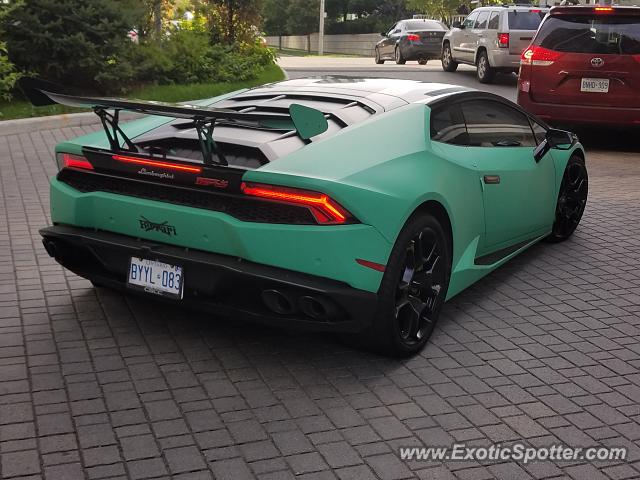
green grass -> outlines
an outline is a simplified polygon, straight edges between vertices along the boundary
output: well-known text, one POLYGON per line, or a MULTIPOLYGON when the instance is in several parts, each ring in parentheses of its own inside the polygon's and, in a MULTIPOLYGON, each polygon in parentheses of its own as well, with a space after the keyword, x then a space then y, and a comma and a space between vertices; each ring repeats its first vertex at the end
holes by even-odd
MULTIPOLYGON (((256 78, 252 80, 226 83, 191 84, 185 85, 151 85, 132 90, 126 97, 130 98, 171 102, 178 102, 208 98, 223 94, 232 91, 278 81, 284 79, 284 73, 276 64, 268 67, 256 78)), ((0 102, 0 120, 34 117, 80 112, 88 110, 65 107, 61 105, 55 105, 44 107, 34 107, 28 102, 20 100, 15 100, 10 102, 0 102)))

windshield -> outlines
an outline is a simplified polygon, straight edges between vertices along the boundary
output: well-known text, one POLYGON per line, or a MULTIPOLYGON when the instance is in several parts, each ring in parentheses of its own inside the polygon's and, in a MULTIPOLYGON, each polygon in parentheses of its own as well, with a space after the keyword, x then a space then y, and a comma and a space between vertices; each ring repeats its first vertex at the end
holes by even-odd
POLYGON ((546 13, 541 11, 513 11, 508 13, 509 30, 537 30, 546 13))
POLYGON ((405 22, 406 30, 410 31, 415 30, 445 30, 445 28, 440 22, 432 20, 419 20, 415 21, 409 21, 405 22))
POLYGON ((640 17, 624 16, 563 15, 562 17, 551 17, 544 24, 536 40, 536 44, 553 51, 598 54, 640 54, 640 17))

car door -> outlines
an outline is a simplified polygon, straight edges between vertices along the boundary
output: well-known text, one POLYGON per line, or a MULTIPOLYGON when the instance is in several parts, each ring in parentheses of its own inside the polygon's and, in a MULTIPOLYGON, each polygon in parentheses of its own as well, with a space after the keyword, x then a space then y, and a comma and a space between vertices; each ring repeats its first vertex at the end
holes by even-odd
POLYGON ((490 14, 490 11, 480 11, 472 29, 470 31, 470 46, 473 50, 472 60, 475 61, 478 47, 483 41, 487 26, 490 14))
POLYGON ((476 20, 478 16, 478 12, 474 11, 464 20, 462 29, 455 33, 452 49, 453 55, 455 59, 467 62, 473 62, 474 58, 475 48, 473 44, 472 31, 476 20))
POLYGON ((529 117, 517 109, 498 100, 480 99, 462 101, 461 107, 468 135, 468 154, 475 159, 483 192, 483 199, 485 215, 485 239, 483 245, 485 253, 493 252, 517 243, 526 241, 549 231, 553 222, 556 200, 555 165, 550 152, 540 162, 536 162, 533 153, 537 143, 529 117))
POLYGON ((381 51, 382 56, 386 58, 393 58, 397 37, 401 30, 400 25, 400 21, 389 30, 385 39, 383 43, 383 47, 381 51))

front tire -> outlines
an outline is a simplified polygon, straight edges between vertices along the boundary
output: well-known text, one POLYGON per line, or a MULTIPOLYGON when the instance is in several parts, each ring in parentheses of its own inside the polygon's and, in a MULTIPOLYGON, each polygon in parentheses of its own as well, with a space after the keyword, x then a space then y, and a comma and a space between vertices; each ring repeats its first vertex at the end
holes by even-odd
POLYGON ((386 60, 382 60, 380 57, 380 53, 378 48, 375 48, 375 63, 378 64, 384 64, 386 60))
POLYGON ((385 271, 378 294, 378 309, 372 325, 367 331, 357 336, 359 344, 378 353, 398 357, 406 357, 418 353, 425 345, 433 332, 446 296, 450 278, 451 264, 448 238, 442 226, 434 216, 426 213, 416 213, 407 223, 396 240, 385 271))
POLYGON ((395 49, 395 63, 399 65, 403 65, 406 64, 406 60, 402 53, 401 48, 398 44, 395 49))
POLYGON ((490 66, 488 58, 486 51, 482 50, 479 54, 477 64, 477 77, 480 82, 486 84, 492 82, 495 76, 495 69, 490 66))
POLYGON ((446 43, 443 48, 441 60, 443 70, 446 72, 454 72, 458 69, 458 64, 453 58, 451 50, 449 43, 446 43))
POLYGON ((575 231, 583 215, 587 200, 588 192, 588 176, 584 160, 578 155, 573 154, 568 162, 562 180, 558 196, 555 219, 552 232, 545 240, 554 243, 563 241, 569 238, 575 231))

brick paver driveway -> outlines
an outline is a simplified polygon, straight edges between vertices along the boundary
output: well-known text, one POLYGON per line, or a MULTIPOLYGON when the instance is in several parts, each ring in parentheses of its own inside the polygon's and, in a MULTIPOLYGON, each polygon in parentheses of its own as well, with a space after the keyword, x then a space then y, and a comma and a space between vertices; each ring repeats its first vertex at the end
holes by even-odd
POLYGON ((100 289, 60 268, 43 250, 37 230, 48 222, 48 177, 55 172, 51 151, 55 142, 82 133, 79 128, 0 137, 1 192, 0 251, 0 478, 92 479, 107 478, 291 478, 296 475, 306 479, 494 478, 567 477, 582 480, 640 478, 640 273, 640 159, 637 154, 590 155, 591 195, 583 223, 571 241, 558 245, 540 244, 447 304, 436 334, 421 356, 398 362, 345 348, 331 336, 293 333, 216 319, 100 289), (611 445, 629 447, 630 462, 591 463, 583 462, 551 463, 400 462, 398 446, 448 445, 457 440, 480 446, 519 440, 538 446, 562 443, 571 446, 611 445))

